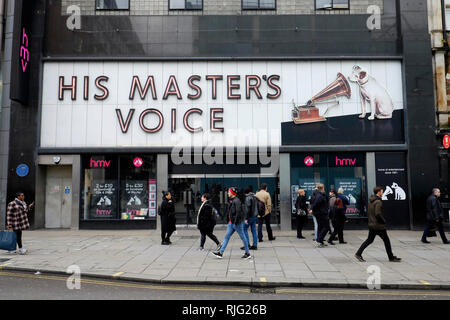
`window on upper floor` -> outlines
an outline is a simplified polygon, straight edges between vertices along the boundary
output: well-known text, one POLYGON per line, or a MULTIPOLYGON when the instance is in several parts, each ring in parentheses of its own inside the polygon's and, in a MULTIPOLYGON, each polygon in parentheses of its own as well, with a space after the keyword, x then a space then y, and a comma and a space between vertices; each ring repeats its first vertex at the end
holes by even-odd
POLYGON ((261 10, 265 10, 267 9, 272 10, 276 9, 276 0, 242 0, 242 9, 261 10))
POLYGON ((350 0, 315 0, 315 9, 318 10, 324 10, 343 9, 350 9, 349 4, 350 0))
POLYGON ((202 10, 203 8, 203 0, 169 0, 169 9, 172 10, 202 10))
POLYGON ((96 10, 129 10, 130 8, 130 0, 96 0, 96 10))

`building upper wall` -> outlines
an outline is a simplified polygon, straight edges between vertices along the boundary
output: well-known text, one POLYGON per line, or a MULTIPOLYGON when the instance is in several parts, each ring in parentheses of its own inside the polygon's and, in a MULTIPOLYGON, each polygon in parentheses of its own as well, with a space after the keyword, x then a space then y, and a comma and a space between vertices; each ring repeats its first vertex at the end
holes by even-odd
POLYGON ((315 10, 315 0, 276 0, 276 10, 242 10, 242 4, 241 0, 203 0, 203 10, 169 10, 169 0, 130 0, 130 10, 107 11, 95 9, 95 0, 62 0, 62 14, 66 16, 68 7, 72 5, 76 5, 80 7, 82 15, 88 16, 91 15, 128 15, 132 16, 147 15, 256 15, 285 15, 318 14, 366 14, 368 7, 374 5, 379 7, 383 13, 383 0, 349 0, 350 10, 315 10))

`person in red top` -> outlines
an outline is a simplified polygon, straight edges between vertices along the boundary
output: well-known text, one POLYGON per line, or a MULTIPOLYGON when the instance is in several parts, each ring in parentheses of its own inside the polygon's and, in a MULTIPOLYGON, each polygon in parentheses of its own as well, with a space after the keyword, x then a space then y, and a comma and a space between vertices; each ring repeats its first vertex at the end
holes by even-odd
POLYGON ((24 254, 28 251, 22 247, 22 231, 30 228, 27 214, 32 210, 34 206, 34 202, 28 206, 25 202, 25 196, 23 192, 18 192, 14 201, 10 202, 7 209, 7 228, 15 232, 17 236, 17 243, 19 248, 18 253, 20 254, 24 254))

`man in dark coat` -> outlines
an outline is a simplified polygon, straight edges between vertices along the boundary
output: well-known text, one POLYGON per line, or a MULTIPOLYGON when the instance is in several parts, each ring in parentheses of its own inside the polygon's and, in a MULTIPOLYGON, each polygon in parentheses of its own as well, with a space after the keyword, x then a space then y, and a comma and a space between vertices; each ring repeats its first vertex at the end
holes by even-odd
POLYGON ((328 210, 329 200, 325 192, 323 184, 318 184, 311 197, 311 207, 313 214, 316 218, 318 223, 318 227, 317 242, 319 247, 321 248, 325 246, 324 239, 326 235, 329 230, 329 225, 328 210))
POLYGON ((437 226, 442 240, 444 244, 450 244, 446 237, 443 226, 444 212, 441 204, 439 200, 440 195, 440 191, 438 188, 434 188, 431 195, 428 198, 426 203, 427 217, 427 224, 424 231, 421 241, 424 243, 431 243, 426 239, 429 231, 433 226, 437 226))
POLYGON ((382 199, 381 198, 383 194, 383 188, 379 187, 374 187, 374 194, 370 197, 368 209, 368 219, 369 233, 368 238, 361 246, 355 255, 356 258, 361 262, 366 262, 362 257, 363 251, 372 243, 377 235, 383 240, 388 257, 391 262, 400 262, 401 259, 393 255, 391 246, 389 238, 387 234, 386 227, 386 222, 383 211, 382 199))
POLYGON ((22 247, 22 231, 30 228, 27 214, 32 210, 34 206, 34 202, 28 206, 25 202, 25 196, 23 192, 17 192, 15 200, 9 203, 7 209, 7 225, 8 229, 14 231, 17 237, 17 244, 19 248, 18 253, 21 254, 26 254, 27 250, 22 247))
POLYGON ((161 231, 162 245, 171 245, 170 237, 176 229, 175 209, 171 194, 170 192, 163 192, 163 196, 162 203, 160 208, 161 222, 161 231))
POLYGON ((223 258, 223 254, 231 237, 235 231, 238 232, 239 236, 244 244, 245 254, 240 258, 245 259, 250 259, 251 257, 249 249, 249 245, 247 240, 244 234, 244 221, 245 217, 242 208, 241 202, 237 196, 238 192, 235 187, 231 187, 228 191, 229 204, 227 212, 228 223, 227 227, 227 231, 222 244, 220 250, 212 253, 215 257, 221 259, 223 258))

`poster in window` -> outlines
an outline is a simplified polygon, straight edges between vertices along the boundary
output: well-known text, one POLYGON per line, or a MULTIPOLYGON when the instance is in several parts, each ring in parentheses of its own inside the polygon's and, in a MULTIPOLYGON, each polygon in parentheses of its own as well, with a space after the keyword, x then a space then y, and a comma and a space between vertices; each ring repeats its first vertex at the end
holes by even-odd
POLYGON ((140 220, 145 219, 148 215, 148 189, 147 184, 145 180, 133 180, 131 181, 123 182, 121 190, 121 205, 122 213, 121 218, 124 220, 140 220))
POLYGON ((344 194, 349 201, 349 204, 347 205, 346 216, 358 216, 360 213, 361 204, 362 200, 362 184, 360 178, 335 178, 335 188, 337 192, 341 187, 344 191, 344 194))
POLYGON ((320 183, 323 184, 325 184, 325 180, 322 178, 318 179, 300 179, 298 180, 299 184, 299 189, 304 189, 308 202, 313 192, 316 188, 316 185, 320 183))
POLYGON ((90 206, 90 218, 95 219, 112 219, 116 218, 117 214, 117 180, 103 180, 99 181, 93 180, 92 186, 90 206))

